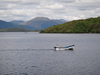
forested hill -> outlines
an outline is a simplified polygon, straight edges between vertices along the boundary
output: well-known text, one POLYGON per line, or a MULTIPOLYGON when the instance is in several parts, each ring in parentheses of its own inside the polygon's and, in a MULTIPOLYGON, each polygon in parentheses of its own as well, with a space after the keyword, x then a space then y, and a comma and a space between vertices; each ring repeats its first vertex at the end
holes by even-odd
POLYGON ((41 33, 100 33, 100 17, 96 17, 98 18, 91 18, 87 19, 75 20, 68 22, 67 22, 63 24, 52 26, 43 30, 41 30, 41 33))

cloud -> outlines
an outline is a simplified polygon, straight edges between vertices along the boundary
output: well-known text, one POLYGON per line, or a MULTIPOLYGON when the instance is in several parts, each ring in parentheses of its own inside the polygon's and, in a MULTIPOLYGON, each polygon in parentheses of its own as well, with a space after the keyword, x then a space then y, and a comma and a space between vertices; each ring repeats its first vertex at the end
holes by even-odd
POLYGON ((28 20, 32 18, 40 16, 47 17, 53 19, 64 19, 69 20, 82 19, 92 17, 100 16, 100 0, 0 0, 0 19, 8 21, 20 19, 21 20, 28 20))
POLYGON ((46 8, 51 9, 59 9, 63 8, 63 5, 55 3, 55 4, 50 5, 46 5, 46 8))

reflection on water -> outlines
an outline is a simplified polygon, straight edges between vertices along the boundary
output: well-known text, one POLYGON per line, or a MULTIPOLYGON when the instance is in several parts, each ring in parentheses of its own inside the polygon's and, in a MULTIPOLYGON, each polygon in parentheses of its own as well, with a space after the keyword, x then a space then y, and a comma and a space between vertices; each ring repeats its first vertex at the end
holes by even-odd
POLYGON ((100 42, 100 34, 42 34, 36 33, 30 32, 32 33, 26 33, 20 32, 22 33, 16 32, 12 32, 14 33, 0 33, 0 75, 100 75, 100 71, 99 73, 100 67, 100 46, 99 48, 100 42), (53 47, 57 44, 61 45, 59 46, 64 46, 68 45, 75 44, 75 47, 73 51, 68 51, 70 50, 64 51, 54 51, 53 47))

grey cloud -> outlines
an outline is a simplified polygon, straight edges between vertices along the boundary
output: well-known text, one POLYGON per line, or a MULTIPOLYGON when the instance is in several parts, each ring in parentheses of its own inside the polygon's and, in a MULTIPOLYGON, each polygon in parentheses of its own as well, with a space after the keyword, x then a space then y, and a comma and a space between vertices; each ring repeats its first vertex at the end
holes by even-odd
POLYGON ((0 3, 4 4, 15 3, 19 3, 21 1, 19 0, 0 0, 0 3))
POLYGON ((29 1, 29 3, 28 0, 27 0, 27 2, 21 1, 19 3, 22 5, 39 5, 40 3, 41 2, 33 1, 29 1))
POLYGON ((90 2, 86 3, 82 2, 77 3, 79 2, 76 2, 67 4, 66 3, 63 5, 67 8, 73 9, 77 9, 81 11, 90 10, 91 10, 95 9, 100 8, 100 2, 93 2, 95 3, 92 2, 88 3, 90 2))
POLYGON ((74 0, 53 0, 56 2, 68 3, 72 3, 76 1, 74 0))
POLYGON ((2 17, 4 19, 11 20, 12 18, 12 20, 18 18, 16 19, 21 19, 25 20, 27 17, 27 19, 38 16, 44 16, 52 18, 59 18, 72 20, 73 19, 86 18, 87 16, 89 17, 94 16, 98 15, 96 16, 100 15, 100 0, 0 0, 0 10, 6 11, 4 12, 0 12, 3 15, 0 15, 0 17, 2 17), (8 18, 9 14, 10 15, 9 19, 8 18), (87 14, 90 13, 89 15, 87 14), (92 13, 93 12, 95 13, 92 13))
POLYGON ((93 4, 89 5, 90 4, 82 6, 77 7, 78 9, 83 11, 88 10, 93 10, 99 8, 100 6, 99 4, 93 4))
POLYGON ((20 17, 24 17, 27 16, 23 14, 17 15, 19 14, 13 14, 13 16, 20 17))
POLYGON ((39 5, 39 3, 34 3, 36 2, 32 3, 33 2, 29 3, 20 3, 20 5, 30 5, 28 6, 33 5, 39 5))

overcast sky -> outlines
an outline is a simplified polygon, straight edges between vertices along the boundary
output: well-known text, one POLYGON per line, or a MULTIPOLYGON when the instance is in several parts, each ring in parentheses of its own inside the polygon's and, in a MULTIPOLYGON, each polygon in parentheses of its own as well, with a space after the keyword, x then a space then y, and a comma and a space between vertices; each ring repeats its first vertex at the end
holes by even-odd
POLYGON ((0 20, 10 21, 13 20, 29 20, 36 17, 47 17, 51 19, 61 19, 70 20, 83 19, 87 18, 100 16, 100 0, 0 0, 0 20))

